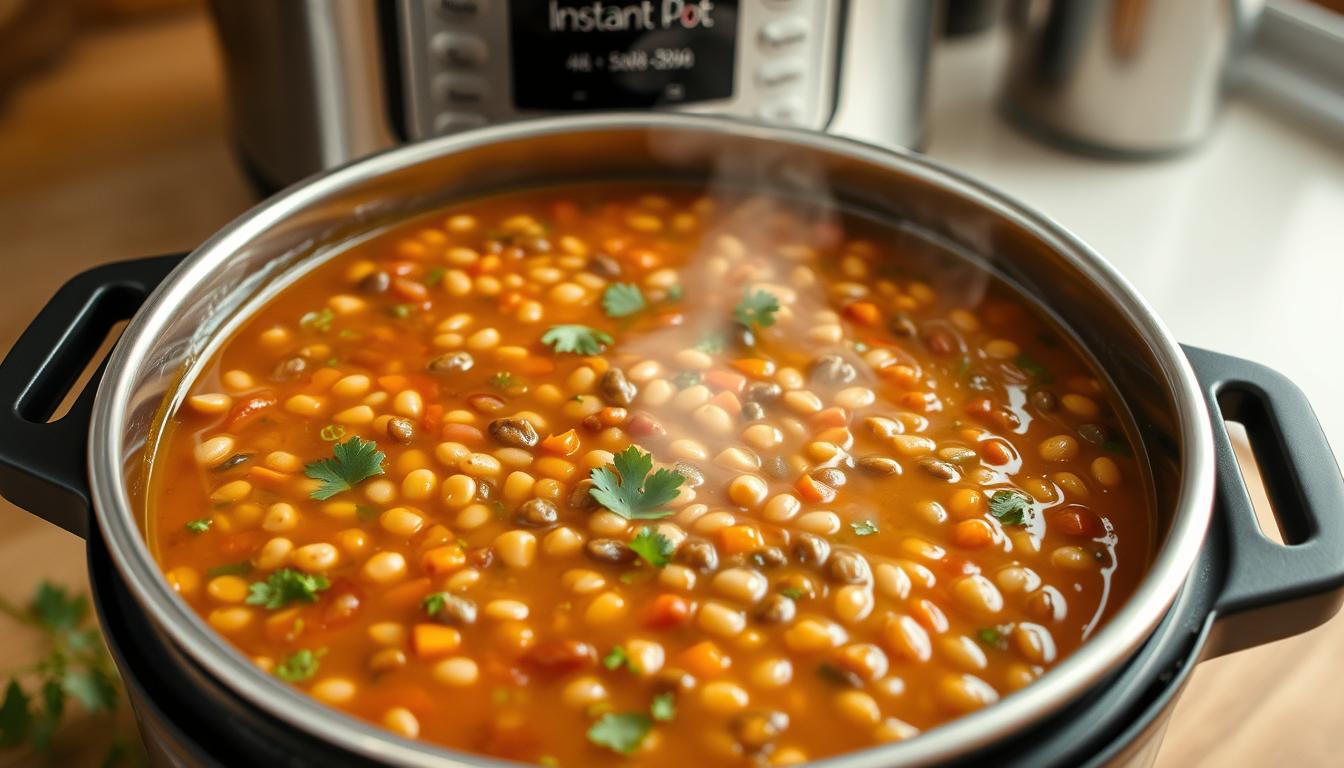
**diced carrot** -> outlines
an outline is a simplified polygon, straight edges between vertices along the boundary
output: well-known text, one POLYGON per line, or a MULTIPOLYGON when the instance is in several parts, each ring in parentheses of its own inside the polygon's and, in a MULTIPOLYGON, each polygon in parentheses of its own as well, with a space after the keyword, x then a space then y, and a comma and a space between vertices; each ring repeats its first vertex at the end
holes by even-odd
POLYGON ((555 363, 549 358, 531 355, 519 361, 516 366, 518 372, 525 375, 534 375, 538 376, 552 373, 555 369, 555 363))
POLYGON ((298 621, 300 614, 299 608, 291 608, 276 613, 268 617, 265 622, 264 631, 267 639, 273 642, 292 642, 302 633, 304 625, 298 621))
POLYGON ((738 373, 722 369, 716 369, 705 372, 704 377, 704 383, 712 389, 739 394, 744 390, 746 383, 746 377, 738 373))
POLYGON ((677 665, 700 680, 707 680, 718 676, 731 666, 731 660, 713 641, 703 641, 683 651, 678 657, 677 665))
POLYGON ((430 578, 426 577, 405 582, 389 589, 379 598, 381 606, 385 606, 395 611, 410 611, 416 609, 425 596, 431 591, 432 585, 430 578))
POLYGON ((377 382, 380 388, 389 392, 399 392, 407 388, 409 382, 406 376, 398 374, 390 374, 378 377, 377 382))
POLYGON ((332 367, 321 367, 311 376, 311 385, 315 391, 326 391, 337 381, 345 375, 339 370, 332 367))
POLYGON ((770 360, 755 358, 734 359, 730 365, 753 379, 763 379, 774 375, 776 368, 776 364, 770 360))
POLYGON ((412 648, 417 657, 424 659, 429 659, 441 657, 456 651, 461 645, 461 634, 457 629, 439 624, 420 623, 415 625, 412 632, 412 648))
POLYGON ((397 278, 392 281, 391 288, 393 293, 409 302, 419 303, 426 301, 429 297, 427 287, 422 283, 403 278, 397 278))
POLYGON ((483 432, 476 427, 468 424, 454 423, 446 423, 441 430, 441 438, 446 441, 458 442, 470 445, 480 443, 484 438, 483 432))
POLYGON ((289 483, 290 476, 265 467, 251 466, 246 473, 248 480, 256 484, 275 490, 282 488, 289 483))
POLYGON ((733 392, 725 390, 720 392, 710 399, 710 403, 717 405, 732 416, 739 416, 742 411, 742 406, 740 400, 733 392))
POLYGON ((466 562, 465 550, 455 543, 433 548, 424 552, 421 559, 422 569, 431 576, 438 576, 453 572, 463 567, 466 562))
POLYGON ((795 482, 795 488, 804 501, 816 503, 828 503, 835 499, 836 493, 834 488, 818 481, 808 475, 803 475, 795 482))
POLYGON ((992 438, 980 441, 978 448, 981 458, 988 464, 1000 466, 1007 464, 1015 458, 1015 453, 1008 443, 998 438, 992 438))
POLYGON ((833 406, 814 414, 809 420, 809 424, 813 430, 817 431, 831 428, 847 426, 849 419, 849 414, 843 407, 833 406))
POLYGON ((525 299, 524 295, 520 292, 516 291, 510 291, 500 296, 497 303, 498 309, 502 312, 509 312, 516 309, 525 299))
POLYGON ((216 545, 220 552, 228 556, 243 555, 251 555, 263 542, 262 532, 254 530, 245 532, 230 534, 221 538, 216 545))
POLYGON ((870 302, 854 302, 844 308, 843 313, 846 317, 858 323, 871 326, 879 325, 882 320, 882 314, 880 309, 877 305, 870 302))
POLYGON ((604 358, 599 356, 592 356, 583 358, 583 363, 590 368, 596 373, 600 375, 606 372, 610 366, 608 361, 604 358))
POLYGON ((719 530, 721 544, 727 554, 732 555, 753 552, 763 547, 764 543, 759 529, 750 525, 732 525, 719 530))
POLYGON ((651 604, 646 616, 645 625, 654 629, 666 629, 682 625, 689 619, 691 610, 691 603, 680 596, 668 593, 658 595, 651 604))
POLYGON ((603 426, 609 427, 623 425, 629 417, 629 413, 626 408, 618 407, 605 407, 597 414, 599 423, 603 426))
POLYGON ((575 429, 571 429, 558 435, 554 434, 550 435, 541 442, 541 449, 560 455, 570 455, 576 452, 580 446, 580 440, 575 429))

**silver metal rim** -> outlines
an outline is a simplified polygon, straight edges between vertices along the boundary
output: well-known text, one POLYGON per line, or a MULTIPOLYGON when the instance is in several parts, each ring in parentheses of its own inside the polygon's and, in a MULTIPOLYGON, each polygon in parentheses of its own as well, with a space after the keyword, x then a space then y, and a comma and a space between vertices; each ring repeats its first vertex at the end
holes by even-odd
POLYGON ((311 199, 354 182, 445 154, 507 140, 613 129, 666 129, 727 134, 816 148, 917 177, 976 201, 994 214, 1016 222, 1072 260, 1145 334, 1176 404, 1181 441, 1185 449, 1181 486, 1169 536, 1136 593, 1082 648, 1031 685, 992 706, 929 731, 912 740, 839 756, 820 763, 833 768, 937 764, 1024 730, 1084 692, 1125 659, 1145 640, 1171 605, 1193 566, 1210 518, 1214 491, 1212 438, 1207 409, 1191 367, 1163 323, 1123 276, 1069 231, 1004 194, 924 157, 818 133, 760 126, 729 119, 686 115, 620 113, 549 118, 488 128, 397 148, 302 182, 241 215, 193 252, 156 290, 128 326, 109 361, 95 401, 88 448, 90 483, 97 521, 119 572, 150 617, 190 658, 242 698, 269 715, 363 758, 405 765, 505 766, 511 763, 409 740, 327 707, 264 673, 216 633, 169 588, 146 544, 132 510, 121 468, 113 461, 131 392, 130 369, 145 355, 160 329, 205 276, 250 240, 251 234, 285 217, 311 199))

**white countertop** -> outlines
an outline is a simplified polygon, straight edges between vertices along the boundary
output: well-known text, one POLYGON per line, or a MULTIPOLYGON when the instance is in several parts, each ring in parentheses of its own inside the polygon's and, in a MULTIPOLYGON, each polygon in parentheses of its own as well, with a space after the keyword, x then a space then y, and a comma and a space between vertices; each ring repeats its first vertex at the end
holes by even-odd
POLYGON ((1344 131, 1332 133, 1241 96, 1231 97, 1211 138, 1188 154, 1159 160, 1117 161, 1088 158, 1046 145, 1010 126, 994 109, 1002 41, 984 38, 942 44, 934 57, 927 152, 934 158, 989 183, 1054 218, 1112 261, 1149 301, 1180 341, 1264 363, 1291 377, 1309 396, 1338 457, 1344 457, 1344 218, 1344 131))

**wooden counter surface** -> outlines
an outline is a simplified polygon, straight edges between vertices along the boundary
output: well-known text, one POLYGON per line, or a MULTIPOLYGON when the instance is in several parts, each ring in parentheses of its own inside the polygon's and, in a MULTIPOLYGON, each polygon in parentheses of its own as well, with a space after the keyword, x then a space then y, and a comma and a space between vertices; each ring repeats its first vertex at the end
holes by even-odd
MULTIPOLYGON (((61 61, 0 97, 0 254, 5 272, 0 291, 0 350, 6 350, 59 284, 78 271, 104 261, 189 249, 255 201, 232 155, 213 36, 204 16, 188 13, 135 24, 97 29, 84 34, 61 61)), ((1344 620, 1303 636, 1200 665, 1177 710, 1157 764, 1163 768, 1194 766, 1340 765, 1336 728, 1344 722, 1344 620)), ((78 539, 0 500, 0 596, 23 602, 43 577, 84 589, 83 545, 78 539)), ((63 765, 98 765, 106 739, 106 721, 70 716, 60 734, 63 765)), ((0 617, 0 667, 20 666, 38 650, 35 636, 0 617)), ((38 763, 30 754, 0 751, 0 766, 38 763)))

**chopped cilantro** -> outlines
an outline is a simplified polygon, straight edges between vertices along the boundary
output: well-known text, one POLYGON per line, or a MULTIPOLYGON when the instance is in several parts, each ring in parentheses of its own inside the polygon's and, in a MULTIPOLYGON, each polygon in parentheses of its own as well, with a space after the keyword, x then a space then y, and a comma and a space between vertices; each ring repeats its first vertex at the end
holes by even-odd
POLYGON ((976 634, 980 642, 986 646, 995 647, 1000 647, 1003 641, 1003 633, 996 627, 986 627, 978 630, 976 634))
POLYGON ((490 382, 491 386, 496 389, 501 391, 509 389, 514 383, 514 378, 511 373, 505 371, 501 371, 496 373, 491 377, 490 382))
POLYGON ((541 342, 551 347, 557 353, 574 353, 584 355, 596 355, 601 353, 606 346, 613 343, 612 337, 606 333, 583 325, 564 324, 552 326, 542 337, 541 342))
POLYGON ((198 534, 208 531, 213 523, 212 518, 202 518, 190 521, 185 526, 188 531, 198 534))
POLYGON ((319 666, 320 657, 325 654, 325 649, 319 649, 315 651, 311 649, 302 649, 283 660, 275 669, 275 675, 281 679, 291 683, 307 681, 315 675, 319 666))
POLYGON ((649 716, 639 712, 609 713, 605 714, 588 729, 586 736, 593 744, 610 749, 621 754, 631 754, 642 745, 652 727, 652 721, 649 716))
POLYGON ((725 348, 726 344, 726 340, 723 334, 711 331, 704 334, 696 344, 695 348, 700 351, 710 355, 721 353, 725 348))
POLYGON ((679 389, 683 389, 701 383, 703 377, 701 373, 697 371, 683 371, 672 377, 672 383, 679 389))
POLYGON ((632 445, 614 456, 613 469, 609 467, 595 467, 589 475, 594 485, 589 492, 594 499, 611 511, 627 519, 657 519, 668 516, 671 512, 660 508, 675 497, 685 478, 679 473, 663 468, 653 471, 652 457, 632 445))
POLYGON ((779 590, 782 595, 794 600, 799 600, 804 596, 804 592, 801 588, 795 587, 786 587, 779 590))
POLYGON ((666 289, 666 298, 670 301, 680 301, 684 295, 684 287, 680 284, 675 284, 666 289))
POLYGON ((673 720, 676 714, 676 696, 675 692, 669 691, 653 697, 650 708, 650 713, 655 721, 665 722, 673 720))
POLYGON ((854 532, 858 536, 867 536, 877 534, 879 529, 874 521, 866 520, 851 522, 850 525, 854 532))
POLYGON ((305 473, 307 477, 321 482, 320 487, 309 495, 318 500, 326 500, 353 487, 364 480, 384 473, 382 465, 386 457, 384 453, 378 450, 375 441, 365 441, 358 437, 353 437, 346 442, 337 444, 334 448, 334 457, 306 464, 305 473))
POLYGON ((427 286, 432 287, 437 285, 443 280, 446 274, 446 269, 442 267, 435 267, 427 274, 424 283, 427 286))
POLYGON ((1004 525, 1023 525, 1026 521, 1026 511, 1028 504, 1026 497, 1018 492, 1006 490, 998 490, 991 495, 989 505, 990 513, 1004 525))
POLYGON ((319 435, 322 440, 329 442, 337 442, 346 436, 346 430, 342 425, 330 424, 322 428, 319 435))
POLYGON ((734 318, 739 325, 749 328, 754 325, 760 327, 769 327, 775 323, 775 314, 780 310, 780 306, 774 295, 766 291, 759 289, 753 292, 749 290, 744 294, 744 298, 736 305, 733 312, 734 318))
POLYGON ((356 518, 362 522, 370 522, 379 517, 380 511, 375 507, 363 504, 356 504, 356 518))
POLYGON ((250 588, 250 592, 245 602, 250 605, 261 605, 272 610, 281 608, 293 602, 312 603, 318 601, 318 593, 330 587, 330 581, 322 574, 308 574, 289 568, 284 568, 269 574, 265 581, 254 582, 250 588))
POLYGON ((605 668, 609 670, 615 670, 628 665, 630 660, 626 651, 622 646, 618 645, 612 648, 602 659, 602 663, 605 668))
POLYGON ((629 283, 612 283, 605 289, 601 301, 604 312, 611 317, 626 317, 637 313, 646 308, 646 301, 640 289, 637 285, 629 283))
POLYGON ((317 311, 305 313, 300 320, 300 325, 302 329, 324 333, 330 331, 335 316, 332 309, 328 308, 324 308, 317 311))
POLYGON ((404 303, 392 306, 390 309, 391 314, 398 319, 404 319, 410 316, 416 307, 414 304, 404 303))
POLYGON ((241 575, 249 573, 252 569, 251 561, 246 560, 212 567, 206 569, 205 574, 209 577, 213 577, 225 575, 241 575))
POLYGON ((421 602, 421 606, 427 616, 434 617, 445 607, 446 599, 449 596, 444 592, 437 592, 427 595, 421 602))
POLYGON ((675 546, 666 536, 646 526, 642 528, 630 543, 629 547, 644 560, 654 567, 661 568, 667 565, 675 550, 675 546))

